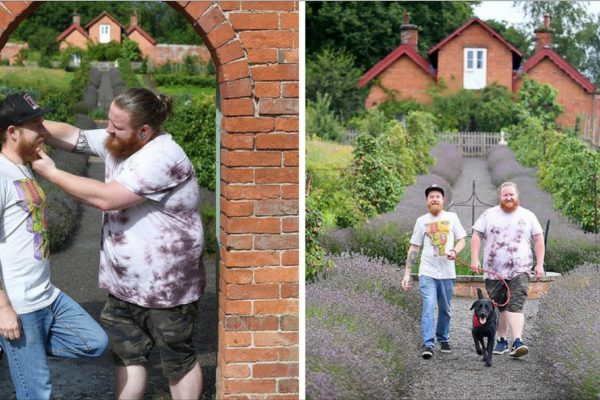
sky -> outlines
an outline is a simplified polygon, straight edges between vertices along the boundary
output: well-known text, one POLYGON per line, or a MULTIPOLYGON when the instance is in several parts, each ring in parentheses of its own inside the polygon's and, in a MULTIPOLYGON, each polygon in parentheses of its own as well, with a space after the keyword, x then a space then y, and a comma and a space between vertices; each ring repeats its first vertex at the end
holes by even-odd
MULTIPOLYGON (((517 7, 513 7, 513 1, 482 1, 479 6, 475 7, 474 10, 476 16, 483 20, 492 19, 499 21, 506 21, 513 25, 524 22, 523 12, 517 7)), ((590 1, 589 4, 588 9, 590 13, 600 13, 600 1, 590 1)))

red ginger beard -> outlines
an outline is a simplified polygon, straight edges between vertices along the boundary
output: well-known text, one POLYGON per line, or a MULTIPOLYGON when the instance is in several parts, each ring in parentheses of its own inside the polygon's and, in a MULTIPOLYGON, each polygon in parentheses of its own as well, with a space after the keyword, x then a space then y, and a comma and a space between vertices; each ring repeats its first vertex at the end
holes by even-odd
POLYGON ((518 207, 520 203, 518 199, 516 198, 511 201, 505 201, 501 200, 500 205, 501 209, 505 212, 507 213, 511 213, 515 211, 518 207))
POLYGON ((129 139, 125 140, 119 138, 115 136, 109 134, 104 143, 105 146, 109 153, 115 158, 121 159, 122 158, 127 158, 136 152, 143 147, 143 145, 137 135, 132 135, 129 139))
POLYGON ((440 214, 443 208, 443 205, 440 203, 436 204, 427 204, 429 212, 433 215, 436 216, 440 214))
POLYGON ((38 140, 31 141, 23 140, 18 143, 16 151, 22 159, 24 163, 28 163, 40 158, 38 154, 38 148, 42 147, 44 150, 43 139, 36 139, 38 140))

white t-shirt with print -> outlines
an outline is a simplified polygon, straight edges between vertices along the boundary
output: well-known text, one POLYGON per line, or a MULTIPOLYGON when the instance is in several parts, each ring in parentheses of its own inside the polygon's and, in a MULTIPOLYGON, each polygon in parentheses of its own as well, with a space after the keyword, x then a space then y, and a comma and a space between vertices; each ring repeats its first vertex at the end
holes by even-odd
POLYGON ((23 165, 15 165, 1 154, 0 159, 0 271, 7 295, 16 314, 24 314, 39 310, 50 305, 61 291, 51 283, 50 278, 48 228, 46 212, 46 198, 44 193, 37 183, 28 167, 23 165))
MULTIPOLYGON (((533 255, 531 247, 531 239, 534 235, 542 234, 543 230, 536 216, 529 210, 520 206, 513 212, 509 213, 504 212, 499 205, 484 211, 474 224, 473 229, 481 234, 484 242, 483 268, 494 271, 504 279, 510 279, 522 273, 530 274, 533 266, 533 255)), ((492 274, 484 273, 484 279, 500 279, 492 274)))
POLYGON ((455 213, 442 210, 436 217, 430 213, 423 215, 417 219, 410 241, 411 244, 422 247, 421 257, 418 274, 431 277, 437 279, 456 279, 455 263, 453 260, 449 260, 445 254, 454 247, 455 240, 459 240, 465 237, 466 233, 458 217, 455 213))
POLYGON ((92 150, 105 161, 105 179, 107 183, 115 180, 129 190, 147 199, 140 204, 121 210, 103 212, 103 221, 99 281, 99 286, 118 298, 147 308, 168 308, 198 300, 204 290, 206 281, 202 255, 204 237, 200 214, 199 189, 192 164, 182 149, 168 133, 162 132, 127 159, 115 159, 105 148, 104 143, 108 135, 104 129, 83 131, 92 150))

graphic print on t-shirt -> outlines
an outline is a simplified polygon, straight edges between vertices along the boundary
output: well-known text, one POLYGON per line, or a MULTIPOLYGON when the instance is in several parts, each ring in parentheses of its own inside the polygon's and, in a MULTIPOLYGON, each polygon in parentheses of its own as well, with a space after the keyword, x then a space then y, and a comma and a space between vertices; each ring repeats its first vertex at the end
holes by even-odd
POLYGON ((426 235, 430 238, 433 248, 433 256, 443 256, 445 253, 445 248, 448 238, 450 231, 450 222, 445 220, 437 221, 426 224, 426 235))
POLYGON ((48 225, 46 213, 46 198, 44 192, 34 179, 24 179, 13 182, 19 197, 19 207, 23 209, 29 216, 27 220, 27 230, 34 234, 34 257, 39 260, 45 259, 49 257, 48 236, 48 225))

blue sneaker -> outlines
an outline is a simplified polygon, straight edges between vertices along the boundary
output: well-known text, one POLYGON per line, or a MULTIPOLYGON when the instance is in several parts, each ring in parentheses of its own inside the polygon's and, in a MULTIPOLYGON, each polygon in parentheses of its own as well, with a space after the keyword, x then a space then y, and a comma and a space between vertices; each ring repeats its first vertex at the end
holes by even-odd
POLYGON ((528 352, 528 348, 522 342, 520 338, 516 338, 513 342, 512 347, 510 354, 511 357, 520 357, 526 355, 528 352))
POLYGON ((509 345, 506 339, 507 338, 500 337, 499 341, 498 339, 496 345, 493 350, 493 354, 501 355, 509 351, 509 345))

